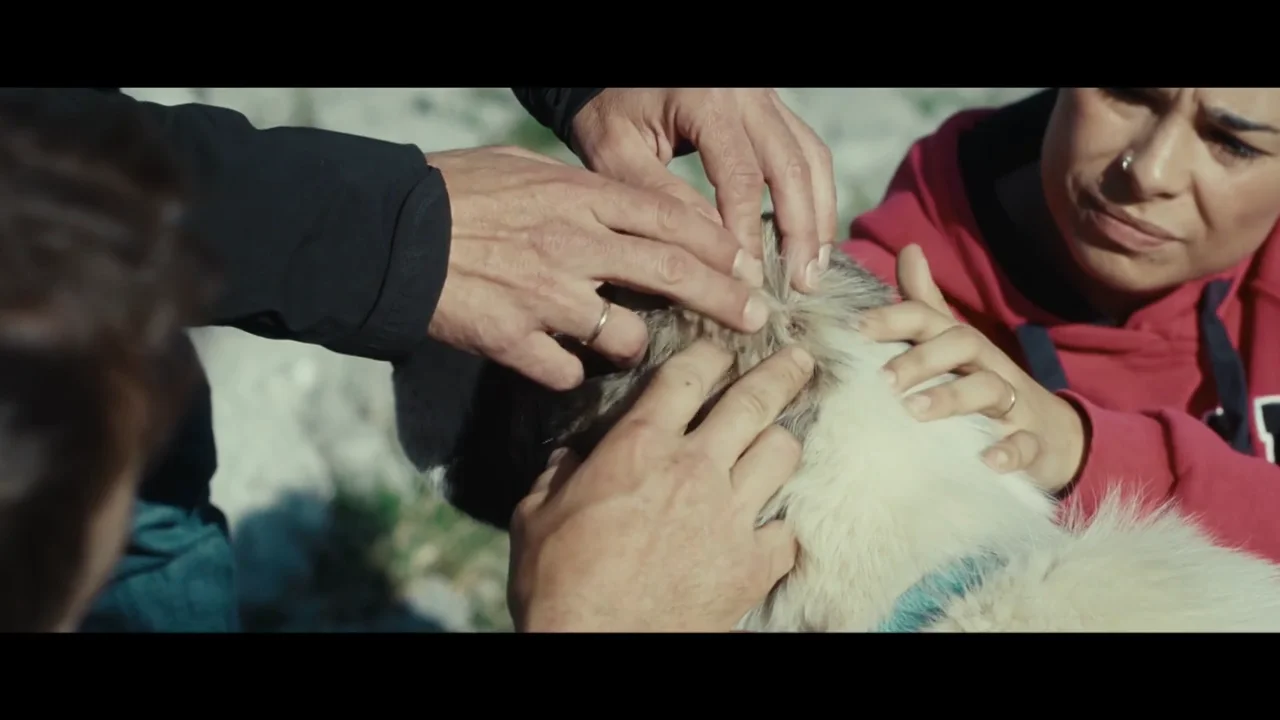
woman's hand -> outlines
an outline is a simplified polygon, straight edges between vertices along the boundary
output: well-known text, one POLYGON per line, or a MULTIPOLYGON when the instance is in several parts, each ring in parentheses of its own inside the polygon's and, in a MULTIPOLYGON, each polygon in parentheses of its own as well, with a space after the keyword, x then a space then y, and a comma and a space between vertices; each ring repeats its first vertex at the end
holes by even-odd
POLYGON ((581 109, 573 121, 573 146, 588 168, 635 186, 661 191, 701 208, 704 214, 722 221, 756 259, 761 255, 760 216, 766 184, 770 190, 784 247, 794 272, 791 284, 802 293, 814 288, 818 274, 826 268, 837 232, 836 192, 831 152, 811 128, 789 109, 772 88, 608 88, 581 109), (696 149, 715 192, 717 209, 667 168, 677 150, 686 141, 696 149))
POLYGON ((728 389, 694 431, 686 432, 717 380, 731 366, 732 355, 704 341, 671 358, 659 370, 635 405, 582 464, 559 450, 513 517, 509 603, 518 631, 729 631, 793 567, 797 550, 793 536, 780 520, 755 528, 755 521, 765 504, 793 474, 800 459, 801 443, 773 422, 811 378, 813 359, 797 349, 783 350, 763 362, 728 389))
POLYGON ((911 244, 898 256, 898 283, 904 302, 865 313, 861 328, 869 338, 879 341, 908 341, 916 346, 887 363, 884 369, 896 390, 905 391, 949 371, 962 377, 907 397, 903 403, 916 418, 925 421, 978 412, 998 420, 1010 433, 984 453, 984 459, 992 468, 1004 472, 1026 470, 1043 489, 1055 493, 1070 483, 1080 470, 1085 446, 1083 422, 1073 405, 1042 387, 979 331, 956 320, 933 280, 920 247, 911 244))

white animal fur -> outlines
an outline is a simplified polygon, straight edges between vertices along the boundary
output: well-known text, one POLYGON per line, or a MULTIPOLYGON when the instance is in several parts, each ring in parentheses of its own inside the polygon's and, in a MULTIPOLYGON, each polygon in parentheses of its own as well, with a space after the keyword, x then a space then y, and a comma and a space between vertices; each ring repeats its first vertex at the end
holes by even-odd
MULTIPOLYGON (((1055 522, 1055 503, 1021 474, 1000 475, 980 461, 980 453, 1000 436, 997 424, 980 414, 924 423, 912 418, 876 371, 908 346, 868 342, 853 329, 856 318, 825 315, 805 344, 821 345, 833 378, 820 401, 821 413, 805 435, 804 467, 772 501, 765 516, 782 513, 797 535, 803 552, 797 568, 740 627, 753 630, 868 630, 885 617, 896 599, 923 576, 985 549, 1007 560, 1007 565, 986 575, 977 589, 950 603, 933 631, 1280 631, 1280 570, 1268 562, 1218 546, 1170 509, 1144 517, 1114 492, 1087 526, 1074 517, 1064 526, 1055 522)), ((851 285, 850 263, 837 265, 815 297, 805 298, 787 287, 772 224, 765 220, 772 295, 784 298, 778 312, 813 312, 804 306, 832 302, 831 296, 861 292, 851 285)), ((916 388, 911 393, 954 378, 948 375, 916 388)))
POLYGON ((838 252, 818 291, 806 296, 790 289, 771 219, 764 218, 766 291, 776 301, 768 328, 752 337, 730 332, 689 312, 670 308, 642 311, 652 333, 648 355, 640 369, 590 379, 580 390, 550 395, 525 383, 508 409, 518 426, 535 415, 551 426, 537 442, 551 444, 567 442, 586 452, 627 406, 654 367, 701 336, 717 339, 737 353, 738 364, 725 380, 725 385, 783 344, 798 343, 814 354, 818 366, 811 386, 778 421, 804 440, 800 472, 770 502, 760 521, 781 515, 795 531, 802 551, 796 568, 739 626, 752 631, 868 631, 884 619, 898 597, 925 576, 981 551, 997 553, 1007 564, 985 575, 979 587, 947 604, 943 615, 928 631, 1280 631, 1280 569, 1261 559, 1217 545, 1171 508, 1143 516, 1118 493, 1111 494, 1090 522, 1055 523, 1055 503, 1021 474, 999 475, 980 461, 980 453, 998 437, 997 423, 979 415, 922 423, 911 417, 877 371, 907 345, 873 343, 856 332, 857 312, 894 301, 890 288, 838 252))

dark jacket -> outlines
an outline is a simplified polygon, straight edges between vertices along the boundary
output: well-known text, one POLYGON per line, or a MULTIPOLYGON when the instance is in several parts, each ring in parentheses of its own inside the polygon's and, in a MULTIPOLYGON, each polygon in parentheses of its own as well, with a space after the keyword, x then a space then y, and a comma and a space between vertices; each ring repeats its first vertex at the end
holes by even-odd
MULTIPOLYGON (((40 89, 4 88, 0 96, 37 95, 77 113, 114 104, 133 104, 157 122, 188 172, 196 193, 189 226, 212 247, 220 262, 224 288, 214 310, 211 324, 238 328, 262 337, 312 343, 340 353, 395 362, 415 360, 436 367, 431 355, 441 352, 440 372, 448 373, 456 354, 424 339, 444 282, 450 246, 451 220, 448 196, 440 172, 428 166, 419 147, 309 128, 257 129, 238 111, 198 104, 167 106, 137 101, 113 88, 40 89)), ((200 384, 188 414, 164 457, 157 458, 142 487, 144 500, 196 507, 206 504, 217 463, 207 382, 200 384)), ((533 116, 565 140, 573 116, 600 88, 515 88, 517 97, 533 116)), ((450 435, 458 433, 442 407, 442 447, 451 447, 450 435)))

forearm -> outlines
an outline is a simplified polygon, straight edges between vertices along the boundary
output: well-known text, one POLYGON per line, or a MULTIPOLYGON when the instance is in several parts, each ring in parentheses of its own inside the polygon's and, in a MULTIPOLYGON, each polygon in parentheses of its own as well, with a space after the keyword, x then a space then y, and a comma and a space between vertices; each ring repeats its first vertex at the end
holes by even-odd
POLYGON ((381 359, 401 357, 424 337, 442 286, 449 252, 450 208, 442 179, 416 147, 309 128, 256 129, 242 114, 227 109, 194 104, 169 107, 90 89, 5 89, 4 94, 40 95, 71 112, 88 113, 113 103, 130 103, 156 123, 184 166, 193 187, 193 204, 188 220, 191 230, 211 247, 221 266, 224 288, 214 309, 212 323, 233 326, 261 336, 319 344, 337 352, 381 359))
POLYGON ((1194 518, 1206 532, 1228 546, 1242 548, 1280 563, 1280 525, 1275 519, 1280 512, 1280 468, 1264 459, 1239 453, 1193 417, 1176 410, 1158 410, 1137 413, 1106 410, 1068 391, 1061 394, 1082 410, 1088 439, 1085 461, 1077 480, 1062 493, 1065 500, 1090 517, 1108 492, 1119 490, 1123 496, 1151 509, 1171 501, 1179 511, 1194 518))

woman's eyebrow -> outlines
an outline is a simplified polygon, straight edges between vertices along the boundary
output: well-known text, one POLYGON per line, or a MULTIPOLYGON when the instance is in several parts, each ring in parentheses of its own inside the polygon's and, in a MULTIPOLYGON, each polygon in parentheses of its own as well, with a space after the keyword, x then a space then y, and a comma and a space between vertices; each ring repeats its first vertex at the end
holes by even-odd
POLYGON ((1205 112, 1213 121, 1228 129, 1243 132, 1259 132, 1280 133, 1275 127, 1269 125, 1244 118, 1230 111, 1219 108, 1206 108, 1205 112))

